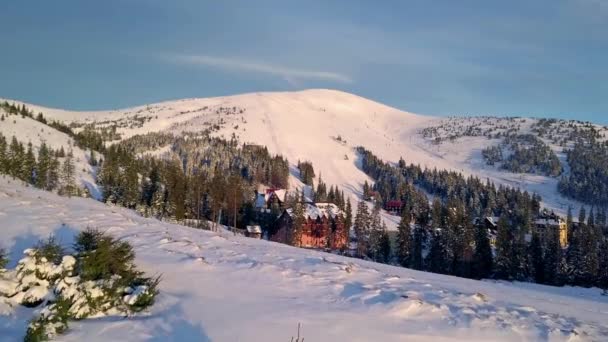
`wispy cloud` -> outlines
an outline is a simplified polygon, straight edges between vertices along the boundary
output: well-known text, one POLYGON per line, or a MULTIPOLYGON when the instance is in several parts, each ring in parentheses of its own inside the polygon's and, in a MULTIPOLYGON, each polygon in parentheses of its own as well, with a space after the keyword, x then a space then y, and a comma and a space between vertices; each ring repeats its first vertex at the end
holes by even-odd
POLYGON ((312 70, 288 67, 252 61, 247 61, 239 59, 201 55, 171 55, 166 58, 171 62, 181 64, 203 66, 217 68, 233 71, 238 71, 259 73, 281 77, 291 84, 299 80, 316 80, 329 81, 343 83, 352 83, 353 79, 346 75, 334 72, 312 70))

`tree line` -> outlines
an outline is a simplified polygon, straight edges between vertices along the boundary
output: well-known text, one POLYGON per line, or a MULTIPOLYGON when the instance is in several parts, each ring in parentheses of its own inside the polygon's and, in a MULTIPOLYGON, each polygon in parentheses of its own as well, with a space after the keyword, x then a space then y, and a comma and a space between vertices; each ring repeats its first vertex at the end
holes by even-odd
MULTIPOLYGON (((564 249, 560 245, 558 228, 552 227, 540 229, 533 224, 539 216, 541 198, 516 189, 494 185, 488 181, 484 183, 473 177, 466 177, 454 172, 423 169, 415 165, 407 165, 402 158, 396 166, 384 162, 360 146, 357 151, 362 155, 362 169, 376 181, 369 191, 380 193, 373 199, 381 202, 379 206, 391 199, 400 199, 403 204, 393 256, 395 262, 405 267, 475 279, 488 278, 528 281, 554 285, 571 285, 608 287, 608 227, 605 210, 596 209, 588 214, 581 208, 578 223, 573 220, 571 211, 567 219, 569 243, 564 249), (483 221, 484 217, 498 217, 495 236, 491 236, 483 221), (424 192, 434 197, 431 203, 424 192), (490 238, 496 239, 493 246, 490 238)), ((358 247, 359 256, 370 257, 365 251, 371 240, 366 233, 358 234, 358 216, 367 217, 366 204, 359 204, 355 221, 355 230, 358 242, 363 238, 363 246, 358 247)))

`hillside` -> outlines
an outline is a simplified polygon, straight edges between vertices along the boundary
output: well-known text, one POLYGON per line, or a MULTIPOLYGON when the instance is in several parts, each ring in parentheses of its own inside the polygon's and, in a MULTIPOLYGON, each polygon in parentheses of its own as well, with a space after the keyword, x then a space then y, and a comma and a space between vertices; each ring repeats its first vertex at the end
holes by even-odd
MULTIPOLYGON (((233 341, 237 340, 286 341, 296 334, 297 324, 302 322, 305 341, 368 341, 372 340, 393 341, 454 341, 458 340, 487 341, 549 340, 554 341, 600 341, 608 334, 608 301, 596 289, 558 288, 529 284, 471 280, 420 272, 235 236, 227 232, 211 233, 143 218, 129 210, 108 206, 90 199, 67 198, 23 186, 19 182, 0 177, 0 224, 3 228, 2 245, 10 251, 13 260, 20 256, 23 249, 53 233, 68 248, 75 233, 89 227, 97 228, 129 242, 136 248, 137 262, 146 272, 163 274, 158 301, 149 312, 129 318, 113 317, 74 322, 62 341, 143 340, 185 341, 233 341)), ((0 341, 12 341, 22 336, 32 309, 15 310, 0 302, 0 341)))
MULTIPOLYGON (((115 126, 122 139, 150 132, 198 132, 208 128, 216 135, 230 139, 234 134, 241 142, 267 146, 271 153, 278 153, 288 158, 294 169, 292 175, 298 175, 295 166, 298 160, 312 160, 316 172, 328 184, 338 186, 355 200, 360 199, 362 185, 366 180, 371 181, 358 167, 354 146, 364 146, 386 161, 397 162, 401 156, 408 163, 418 164, 424 167, 450 170, 489 179, 496 183, 524 189, 542 195, 544 206, 564 214, 569 206, 579 208, 581 203, 563 197, 557 190, 558 178, 536 174, 514 173, 486 165, 481 152, 484 147, 498 145, 502 140, 471 132, 483 131, 490 135, 502 132, 528 133, 539 123, 538 119, 467 118, 463 117, 444 119, 405 112, 350 94, 338 91, 316 89, 294 92, 256 93, 212 98, 188 99, 158 103, 121 110, 90 112, 76 112, 32 106, 35 111, 42 111, 48 117, 70 123, 77 129, 89 124, 99 129, 115 126), (431 129, 435 130, 433 137, 425 135, 431 129)), ((570 130, 556 126, 545 139, 564 164, 563 146, 551 141, 550 137, 567 137, 570 130)), ((395 227, 396 218, 384 215, 390 227, 395 227)), ((601 132, 606 132, 605 128, 598 126, 601 132)), ((293 185, 302 185, 294 180, 293 185)))

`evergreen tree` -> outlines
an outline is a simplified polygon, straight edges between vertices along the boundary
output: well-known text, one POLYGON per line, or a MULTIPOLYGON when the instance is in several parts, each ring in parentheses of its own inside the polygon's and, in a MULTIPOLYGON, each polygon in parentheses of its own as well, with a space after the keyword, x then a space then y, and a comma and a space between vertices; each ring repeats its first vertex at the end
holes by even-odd
POLYGON ((380 209, 374 208, 371 215, 370 231, 369 236, 369 249, 367 254, 372 260, 379 261, 380 257, 382 231, 382 222, 380 216, 380 209))
POLYGON ((49 167, 47 175, 46 186, 46 190, 50 191, 53 190, 57 189, 59 185, 59 173, 60 163, 57 157, 53 155, 50 159, 49 167))
POLYGON ((396 253, 399 264, 404 267, 410 267, 411 265, 412 249, 413 245, 412 240, 412 232, 410 224, 411 218, 411 214, 408 207, 403 210, 400 222, 398 226, 397 239, 397 249, 396 253))
POLYGON ((33 151, 32 143, 28 143, 27 151, 24 156, 24 160, 23 160, 21 173, 22 175, 20 178, 30 184, 35 184, 36 166, 36 160, 33 151))
POLYGON ((388 230, 385 223, 383 221, 382 228, 382 229, 380 237, 380 243, 379 241, 380 248, 378 261, 382 262, 383 263, 387 263, 390 261, 391 257, 391 245, 390 238, 388 232, 388 230))
POLYGON ((500 217, 497 228, 496 247, 495 274, 500 279, 512 279, 513 264, 515 260, 514 252, 514 237, 510 227, 506 214, 500 217))
POLYGON ((0 173, 5 174, 9 173, 8 172, 9 164, 7 148, 7 142, 5 137, 1 134, 0 135, 0 173))
POLYGON ((371 226, 371 220, 367 205, 365 202, 361 201, 358 204, 353 227, 354 227, 354 231, 357 241, 357 254, 359 257, 363 257, 367 255, 369 248, 369 241, 371 226))
POLYGON ((608 238, 604 237, 601 242, 600 252, 599 257, 599 270, 597 286, 603 290, 603 295, 608 295, 608 238))
POLYGON ((51 159, 50 152, 45 142, 43 141, 40 146, 38 153, 38 159, 36 177, 36 183, 35 183, 37 187, 43 189, 50 190, 48 186, 48 178, 51 164, 52 160, 51 159))
POLYGON ((71 196, 76 194, 75 175, 75 168, 73 160, 73 155, 72 150, 69 150, 63 162, 61 170, 61 176, 62 186, 61 193, 66 195, 71 196))
POLYGON ((423 270, 423 255, 422 255, 424 244, 425 238, 424 229, 420 225, 416 224, 414 227, 412 244, 411 263, 411 267, 417 270, 423 270))
POLYGON ((444 235, 444 229, 434 229, 431 240, 431 242, 428 257, 427 255, 427 260, 429 270, 434 273, 447 274, 450 265, 452 260, 448 255, 447 251, 447 247, 446 238, 444 235))
POLYGON ((547 284, 555 285, 559 285, 562 280, 562 274, 567 272, 562 272, 563 265, 565 266, 560 245, 559 236, 559 232, 556 230, 551 230, 547 233, 545 250, 543 256, 543 278, 547 284))
POLYGON ((540 238, 536 232, 533 232, 532 239, 529 248, 529 258, 531 262, 532 269, 532 273, 535 282, 540 283, 545 283, 545 275, 544 277, 545 267, 543 254, 543 250, 540 238))
POLYGON ((353 220, 352 207, 350 197, 349 197, 346 202, 345 211, 345 219, 344 223, 345 227, 344 232, 346 236, 345 237, 345 241, 349 241, 350 233, 353 224, 353 220))
POLYGON ((487 229, 482 224, 478 224, 475 229, 475 247, 473 257, 473 276, 478 279, 488 278, 491 275, 493 266, 493 258, 492 251, 487 229))

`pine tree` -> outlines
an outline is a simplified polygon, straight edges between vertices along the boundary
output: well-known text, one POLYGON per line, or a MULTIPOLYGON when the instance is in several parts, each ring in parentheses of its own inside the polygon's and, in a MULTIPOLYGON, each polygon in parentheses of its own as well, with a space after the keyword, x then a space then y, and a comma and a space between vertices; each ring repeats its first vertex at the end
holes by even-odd
POLYGON ((562 275, 566 273, 565 270, 562 271, 563 266, 565 266, 565 260, 563 260, 563 255, 559 240, 559 232, 556 230, 551 230, 547 232, 545 251, 543 255, 543 276, 546 283, 553 285, 559 285, 562 281, 562 275))
POLYGON ((540 238, 536 232, 533 232, 532 239, 529 248, 529 258, 531 265, 533 278, 534 277, 534 282, 542 284, 545 283, 545 275, 544 277, 545 269, 545 265, 544 261, 543 250, 540 238))
POLYGON ((59 185, 59 175, 60 163, 58 159, 54 154, 50 158, 48 173, 47 172, 46 189, 47 191, 51 191, 57 189, 59 185))
POLYGON ((599 272, 598 277, 597 286, 603 290, 603 295, 608 295, 608 238, 604 237, 601 242, 600 252, 599 257, 599 272))
POLYGON ((133 209, 137 204, 140 197, 139 180, 138 173, 136 168, 135 161, 131 159, 126 164, 120 178, 120 182, 122 190, 121 203, 122 206, 133 209))
POLYGON ((38 159, 36 177, 36 186, 39 188, 48 190, 48 179, 51 160, 50 152, 45 142, 43 141, 40 146, 38 153, 38 159))
POLYGON ((372 212, 371 218, 369 238, 369 249, 367 255, 373 260, 378 261, 380 257, 381 242, 382 230, 382 222, 380 217, 380 213, 379 209, 375 208, 372 212))
POLYGON ((369 240, 371 220, 366 202, 361 201, 358 203, 356 215, 354 222, 354 230, 357 241, 357 254, 359 257, 363 257, 367 255, 369 248, 369 240))
POLYGON ((424 230, 421 225, 416 224, 414 227, 411 254, 411 268, 418 270, 423 270, 423 256, 422 254, 424 245, 425 235, 424 230))
POLYGON ((0 173, 3 174, 7 174, 8 172, 9 164, 7 148, 7 142, 5 137, 1 134, 0 135, 0 173))
POLYGON ((513 264, 515 260, 514 252, 514 237, 508 222, 507 216, 503 215, 499 220, 497 229, 496 246, 495 274, 500 279, 512 279, 513 264))
POLYGON ((429 271, 434 273, 447 274, 449 266, 452 260, 447 254, 446 239, 444 235, 444 229, 434 229, 431 240, 430 246, 429 253, 427 257, 429 271))
POLYGON ((568 207, 566 223, 567 225, 567 240, 570 241, 572 240, 574 226, 573 221, 572 207, 570 206, 568 207))
POLYGON ((345 241, 349 241, 350 233, 353 224, 353 220, 352 207, 350 197, 347 200, 345 210, 345 219, 344 223, 345 227, 344 231, 345 237, 345 241))
POLYGON ((388 232, 388 230, 385 223, 383 221, 379 244, 380 246, 379 257, 379 261, 383 263, 387 263, 390 261, 391 257, 391 247, 390 238, 388 232))
POLYGON ((412 232, 410 224, 411 218, 411 214, 408 207, 407 207, 403 210, 401 220, 398 226, 397 239, 397 249, 396 253, 399 264, 404 267, 411 267, 412 247, 412 232))
POLYGON ((62 189, 61 192, 66 195, 71 196, 76 193, 75 176, 75 168, 73 160, 73 155, 72 150, 69 150, 63 162, 61 170, 62 189))
POLYGON ((22 175, 20 178, 30 184, 35 184, 36 166, 36 160, 33 151, 32 143, 28 143, 27 151, 24 156, 24 160, 23 160, 21 173, 22 175))
POLYGON ((23 145, 18 142, 15 136, 13 136, 8 152, 8 174, 14 177, 24 180, 21 171, 23 168, 24 150, 23 145))
POLYGON ((475 247, 473 257, 473 276, 478 279, 488 278, 491 275, 493 266, 493 258, 490 240, 488 236, 488 231, 481 223, 475 227, 475 247))

